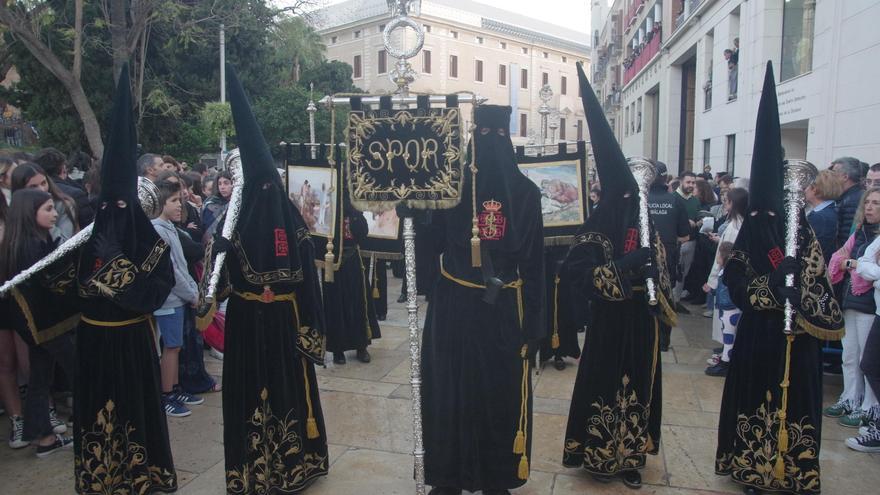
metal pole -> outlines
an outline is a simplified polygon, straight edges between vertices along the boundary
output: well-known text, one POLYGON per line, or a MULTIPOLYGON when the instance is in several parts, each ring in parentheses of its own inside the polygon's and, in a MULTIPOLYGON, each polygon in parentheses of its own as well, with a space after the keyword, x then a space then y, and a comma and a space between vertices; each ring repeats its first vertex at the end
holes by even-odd
POLYGON ((412 404, 414 443, 414 476, 416 483, 416 495, 425 495, 425 479, 423 433, 421 409, 421 332, 419 325, 416 278, 415 239, 414 221, 412 217, 408 216, 404 218, 404 227, 403 231, 404 243, 405 273, 407 285, 407 306, 410 340, 412 404))
POLYGON ((307 111, 309 115, 310 145, 310 154, 313 161, 316 157, 316 149, 317 145, 316 141, 315 122, 315 113, 318 111, 313 99, 313 94, 314 84, 310 82, 310 97, 307 108, 307 111))
MULTIPOLYGON (((221 103, 226 103, 226 82, 225 59, 225 24, 221 23, 220 28, 220 99, 221 103)), ((225 131, 221 135, 220 146, 221 152, 220 163, 224 163, 226 155, 226 135, 225 131)))

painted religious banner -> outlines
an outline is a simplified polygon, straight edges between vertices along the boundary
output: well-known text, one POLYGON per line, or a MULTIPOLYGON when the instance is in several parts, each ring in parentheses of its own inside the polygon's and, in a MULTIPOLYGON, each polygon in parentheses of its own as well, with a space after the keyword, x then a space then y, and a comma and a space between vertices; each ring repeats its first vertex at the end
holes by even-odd
POLYGON ((357 98, 352 98, 347 129, 348 156, 346 172, 352 206, 363 211, 387 211, 402 202, 410 208, 425 209, 445 209, 454 207, 460 201, 464 179, 464 151, 462 147, 462 128, 460 111, 455 97, 449 97, 445 108, 430 108, 428 97, 419 97, 416 108, 391 110, 391 98, 382 98, 379 109, 365 109, 357 98))
POLYGON ((522 147, 517 149, 517 159, 521 172, 537 185, 541 192, 541 201, 545 241, 549 244, 567 243, 576 231, 586 220, 588 212, 588 203, 587 199, 588 183, 585 168, 585 143, 577 142, 577 151, 569 153, 567 144, 560 144, 556 155, 526 156, 522 147))

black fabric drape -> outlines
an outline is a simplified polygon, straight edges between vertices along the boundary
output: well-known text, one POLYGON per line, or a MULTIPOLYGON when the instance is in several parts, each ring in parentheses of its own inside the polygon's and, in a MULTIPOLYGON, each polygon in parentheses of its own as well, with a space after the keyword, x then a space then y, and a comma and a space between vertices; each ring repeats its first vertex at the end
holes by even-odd
POLYGON ((540 356, 541 361, 556 358, 571 357, 577 360, 581 355, 580 346, 578 340, 578 332, 586 325, 589 311, 589 304, 585 304, 579 301, 568 278, 562 279, 559 275, 559 270, 569 247, 561 246, 545 248, 545 280, 547 313, 547 336, 541 341, 540 356))
POLYGON ((360 241, 366 237, 368 230, 367 224, 363 214, 354 210, 349 210, 344 220, 345 224, 341 265, 335 273, 333 282, 323 284, 324 308, 326 324, 327 350, 335 353, 366 348, 373 339, 381 338, 381 334, 371 293, 367 269, 363 263, 358 245, 360 241))

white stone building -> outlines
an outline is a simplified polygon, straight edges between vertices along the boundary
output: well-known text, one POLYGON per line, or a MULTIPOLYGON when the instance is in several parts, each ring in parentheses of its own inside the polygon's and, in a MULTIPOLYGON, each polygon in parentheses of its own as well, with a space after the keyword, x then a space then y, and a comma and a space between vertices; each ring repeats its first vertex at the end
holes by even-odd
MULTIPOLYGON (((850 155, 869 163, 880 162, 880 138, 871 116, 880 111, 880 94, 873 85, 880 73, 880 31, 872 26, 872 20, 880 16, 880 0, 616 0, 606 14, 594 0, 593 13, 601 15, 600 27, 614 26, 614 15, 622 25, 620 64, 639 45, 642 58, 633 70, 619 69, 620 106, 605 109, 619 123, 616 127, 626 154, 652 157, 668 163, 671 172, 687 169, 699 171, 710 165, 713 171, 727 170, 738 176, 748 176, 753 146, 755 121, 766 61, 772 60, 776 75, 784 144, 788 158, 805 158, 823 169, 837 156, 850 155), (659 21, 659 39, 656 51, 642 44, 646 27, 659 21), (724 53, 739 40, 737 71, 732 77, 724 53)), ((593 58, 598 62, 603 45, 597 44, 593 58)))
MULTIPOLYGON (((469 0, 422 0, 420 15, 414 18, 426 29, 424 48, 421 53, 409 61, 418 75, 410 87, 413 92, 445 94, 461 91, 472 91, 488 99, 488 103, 512 106, 511 133, 516 144, 526 144, 529 134, 540 135, 541 120, 537 110, 541 103, 538 94, 544 84, 549 84, 554 95, 548 105, 558 111, 559 127, 555 134, 556 139, 572 141, 585 137, 586 129, 579 93, 575 63, 581 61, 589 71, 589 33, 574 31, 469 0)), ((391 92, 395 87, 388 77, 397 61, 385 52, 382 33, 390 18, 386 0, 348 0, 316 12, 316 26, 326 45, 328 59, 348 62, 353 68, 354 84, 369 93, 378 94, 391 92)), ((414 46, 415 38, 411 30, 403 37, 398 29, 394 41, 414 46)))

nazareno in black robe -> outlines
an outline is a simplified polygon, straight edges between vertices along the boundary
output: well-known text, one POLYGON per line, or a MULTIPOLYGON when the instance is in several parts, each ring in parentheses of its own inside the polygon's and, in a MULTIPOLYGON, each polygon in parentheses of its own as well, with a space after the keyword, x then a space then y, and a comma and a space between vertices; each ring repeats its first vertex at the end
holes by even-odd
POLYGON ((137 141, 131 111, 130 86, 127 64, 122 70, 116 93, 109 139, 103 158, 101 200, 91 236, 79 250, 76 273, 77 289, 82 302, 82 320, 77 332, 77 381, 74 392, 74 458, 76 491, 85 494, 174 492, 178 487, 170 447, 165 413, 162 407, 157 347, 159 341, 151 313, 161 307, 175 283, 169 247, 159 236, 138 203, 135 162, 137 141))
POLYGON ((367 236, 368 226, 362 213, 350 208, 343 220, 343 246, 341 263, 334 275, 334 282, 323 282, 324 310, 326 325, 326 347, 328 351, 336 353, 351 350, 365 349, 373 339, 381 338, 381 334, 370 289, 367 270, 363 263, 358 245, 367 236))
POLYGON ((650 305, 646 288, 646 269, 639 266, 625 271, 618 266, 619 259, 640 247, 638 185, 579 63, 577 68, 593 149, 603 193, 598 206, 579 231, 565 261, 561 274, 583 298, 579 304, 591 303, 589 322, 572 398, 564 442, 563 465, 570 467, 582 467, 592 474, 611 475, 644 467, 647 454, 656 454, 659 448, 661 408, 661 368, 659 354, 659 320, 675 326, 675 314, 670 304, 672 300, 664 247, 654 229, 650 226, 651 252, 650 258, 656 290, 656 305, 650 305))
MULTIPOLYGON (((217 251, 226 250, 227 254, 217 292, 217 300, 229 299, 226 311, 223 406, 223 434, 225 458, 226 489, 229 494, 288 494, 303 491, 318 477, 326 475, 329 467, 327 441, 314 366, 323 363, 323 314, 314 249, 306 224, 286 193, 264 139, 233 69, 227 66, 231 106, 240 150, 244 182, 239 217, 230 242, 216 236, 206 252, 206 266, 203 289, 215 266, 217 251)), ((210 321, 211 312, 203 309, 201 322, 210 321)))
POLYGON ((477 206, 484 267, 490 255, 496 277, 503 283, 493 304, 483 301, 486 292, 483 269, 471 265, 472 176, 467 175, 462 202, 453 210, 433 212, 439 240, 443 240, 441 274, 428 306, 422 346, 423 414, 426 483, 436 487, 454 487, 470 491, 515 488, 525 483, 529 474, 528 456, 531 448, 531 382, 529 378, 529 342, 533 348, 544 335, 544 265, 540 194, 536 186, 519 172, 508 133, 510 107, 478 106, 476 120, 477 206))
POLYGON ((654 308, 648 305, 644 276, 634 272, 622 273, 615 265, 615 249, 610 239, 600 232, 588 230, 578 235, 565 264, 563 279, 569 279, 577 294, 585 294, 591 305, 588 327, 572 398, 565 437, 563 464, 569 467, 582 467, 592 474, 611 475, 644 467, 647 454, 656 454, 659 448, 662 395, 660 358, 658 353, 660 319, 673 326, 675 317, 671 307, 671 288, 665 262, 665 249, 655 234, 653 243, 654 265, 660 275, 656 282, 658 303, 654 308))
POLYGON ((554 358, 570 357, 576 359, 580 358, 581 351, 578 339, 578 332, 586 326, 588 315, 589 305, 578 300, 574 290, 568 279, 563 280, 559 275, 559 270, 569 248, 560 246, 547 246, 545 250, 545 279, 547 310, 547 336, 541 341, 540 354, 541 362, 554 358))
POLYGON ((795 330, 789 352, 783 322, 783 303, 777 300, 768 284, 772 268, 771 259, 781 259, 784 242, 779 220, 764 213, 746 217, 731 258, 724 270, 724 282, 729 288, 732 300, 743 312, 739 324, 730 368, 725 382, 720 414, 715 469, 717 474, 730 476, 736 482, 762 490, 813 493, 820 493, 819 457, 822 417, 821 339, 839 340, 843 332, 843 316, 829 283, 821 249, 805 217, 801 214, 797 256, 801 262, 801 302, 797 309, 795 330), (784 379, 786 361, 790 362, 789 383, 785 405, 780 384, 784 379), (781 450, 779 440, 783 409, 788 447, 781 450))

